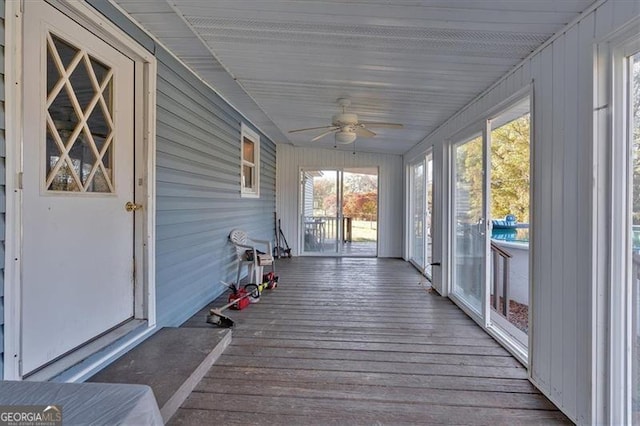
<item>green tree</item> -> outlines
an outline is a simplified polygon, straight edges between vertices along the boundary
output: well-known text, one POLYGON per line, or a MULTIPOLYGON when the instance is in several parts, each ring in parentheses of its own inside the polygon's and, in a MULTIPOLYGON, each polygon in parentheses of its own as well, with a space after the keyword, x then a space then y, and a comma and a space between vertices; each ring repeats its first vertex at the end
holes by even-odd
POLYGON ((530 215, 529 211, 530 167, 530 115, 528 114, 491 131, 491 217, 500 218, 513 213, 519 222, 528 223, 530 215))
MULTIPOLYGON (((530 215, 529 204, 530 172, 530 115, 526 114, 493 130, 491 134, 491 190, 490 213, 492 218, 501 218, 509 214, 514 214, 520 223, 528 223, 530 215)), ((458 177, 458 184, 468 187, 469 195, 469 217, 474 218, 481 217, 482 189, 482 140, 478 138, 458 150, 458 169, 464 171, 462 176, 458 177)))

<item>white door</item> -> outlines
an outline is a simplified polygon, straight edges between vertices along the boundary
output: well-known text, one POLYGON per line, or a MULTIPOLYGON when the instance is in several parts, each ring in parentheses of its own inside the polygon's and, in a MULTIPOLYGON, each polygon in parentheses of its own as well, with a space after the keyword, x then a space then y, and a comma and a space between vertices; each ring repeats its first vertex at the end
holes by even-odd
POLYGON ((23 175, 22 330, 22 375, 27 374, 133 317, 134 301, 133 272, 134 214, 125 210, 125 203, 134 200, 133 92, 134 70, 132 61, 83 27, 44 2, 24 2, 24 105, 23 175))

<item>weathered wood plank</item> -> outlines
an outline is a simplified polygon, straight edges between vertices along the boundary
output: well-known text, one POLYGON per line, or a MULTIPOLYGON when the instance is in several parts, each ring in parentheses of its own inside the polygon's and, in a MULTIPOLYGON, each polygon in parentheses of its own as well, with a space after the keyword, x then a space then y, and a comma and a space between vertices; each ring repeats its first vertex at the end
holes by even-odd
POLYGON ((518 424, 535 422, 541 424, 565 419, 563 415, 557 411, 502 408, 487 408, 471 406, 444 406, 432 404, 401 403, 396 401, 377 401, 330 398, 312 398, 267 396, 245 400, 234 398, 237 403, 233 403, 219 394, 194 392, 185 402, 183 408, 202 409, 213 409, 227 411, 282 415, 287 414, 291 415, 300 414, 315 418, 339 416, 344 424, 380 423, 389 424, 409 423, 420 424, 504 424, 506 419, 510 420, 509 424, 518 424))
MULTIPOLYGON (((482 424, 564 423, 568 420, 527 380, 527 370, 448 300, 424 290, 418 273, 404 261, 384 259, 332 259, 297 258, 276 264, 281 279, 277 290, 265 292, 258 303, 243 311, 226 311, 236 323, 231 344, 172 420, 171 424, 386 424, 482 424)), ((186 323, 189 327, 210 327, 204 321, 207 309, 203 310, 186 323)), ((225 296, 210 306, 222 306, 225 296)))
MULTIPOLYGON (((183 409, 173 418, 170 424, 177 425, 198 425, 209 424, 242 425, 254 424, 267 425, 321 425, 325 426, 334 425, 383 424, 404 425, 427 424, 451 424, 444 417, 438 421, 434 419, 423 418, 412 421, 396 418, 390 419, 389 416, 376 416, 373 420, 370 415, 362 418, 347 413, 343 415, 330 412, 319 415, 310 416, 304 413, 300 414, 251 413, 232 411, 219 411, 192 409, 183 409)), ((537 421, 533 420, 528 421, 512 419, 509 425, 526 424, 569 424, 564 422, 557 421, 553 422, 546 416, 537 421)), ((499 419, 492 419, 497 421, 491 422, 489 418, 484 424, 500 424, 499 419)), ((473 424, 469 421, 463 424, 473 424)))
POLYGON ((273 338, 258 338, 234 337, 234 346, 240 347, 244 346, 257 347, 294 348, 325 349, 335 349, 369 351, 377 351, 423 353, 458 354, 470 354, 478 356, 490 355, 494 356, 511 357, 511 355, 504 349, 500 347, 490 347, 436 344, 401 343, 357 342, 349 340, 341 341, 311 340, 295 339, 273 338))
POLYGON ((273 396, 294 398, 299 397, 350 400, 366 400, 388 402, 429 404, 436 404, 446 406, 463 406, 552 410, 556 408, 542 395, 533 395, 527 394, 484 391, 454 390, 439 389, 437 393, 430 389, 414 389, 410 392, 401 387, 374 386, 355 384, 340 384, 283 382, 271 380, 267 381, 258 381, 254 378, 246 382, 239 381, 235 378, 213 378, 205 377, 196 388, 196 392, 215 393, 229 395, 248 395, 259 398, 273 396))
POLYGON ((412 315, 408 315, 404 313, 391 312, 391 315, 386 315, 382 316, 380 312, 373 309, 353 311, 347 311, 338 309, 308 310, 294 310, 287 308, 273 309, 273 305, 269 304, 267 308, 250 313, 252 318, 271 318, 277 314, 279 318, 292 320, 303 319, 321 319, 326 320, 327 318, 338 317, 360 322, 363 321, 378 321, 406 323, 410 321, 413 322, 419 322, 422 320, 428 320, 431 324, 438 323, 469 324, 476 324, 464 314, 455 313, 451 314, 445 310, 441 311, 418 312, 412 315))
MULTIPOLYGON (((415 324, 387 323, 383 321, 371 322, 358 322, 341 320, 340 318, 329 318, 323 321, 311 320, 296 320, 295 326, 291 326, 291 321, 286 319, 273 319, 268 321, 268 326, 276 326, 281 325, 287 327, 297 328, 306 326, 311 327, 318 327, 320 330, 329 328, 333 329, 337 328, 354 329, 372 329, 376 331, 405 332, 413 332, 422 333, 431 331, 436 332, 447 332, 451 334, 457 334, 461 336, 484 336, 484 332, 474 324, 433 324, 429 323, 425 324, 415 324)), ((250 327, 264 325, 266 321, 262 319, 254 319, 249 317, 245 319, 245 326, 250 327)))
POLYGON ((229 356, 258 356, 270 358, 316 359, 331 360, 378 361, 393 363, 438 364, 464 366, 485 366, 523 369, 522 365, 512 357, 479 355, 439 354, 379 351, 370 350, 366 351, 349 349, 291 348, 258 347, 234 345, 224 353, 229 356))
POLYGON ((397 363, 382 361, 370 361, 314 359, 288 358, 269 358, 258 356, 251 356, 229 355, 223 354, 217 362, 218 365, 225 366, 241 365, 262 368, 289 368, 338 371, 373 372, 381 372, 401 374, 457 376, 495 378, 527 379, 527 374, 524 368, 491 367, 481 366, 429 364, 423 363, 397 363))
MULTIPOLYGON (((355 336, 361 335, 364 330, 359 327, 320 325, 296 325, 295 323, 285 324, 270 324, 266 322, 262 322, 255 324, 246 324, 245 326, 248 332, 259 333, 269 330, 274 331, 292 331, 311 334, 316 333, 321 335, 337 333, 340 334, 351 334, 355 336)), ((455 338, 480 339, 491 341, 492 339, 485 335, 477 333, 471 329, 467 330, 457 330, 453 328, 443 329, 421 330, 409 330, 398 328, 393 329, 374 329, 370 330, 374 335, 383 336, 400 336, 404 337, 404 341, 419 340, 434 337, 446 338, 451 336, 454 330, 457 334, 455 338)), ((237 320, 242 318, 231 313, 230 316, 237 320)), ((211 326, 204 323, 204 319, 200 326, 206 327, 211 326)), ((241 331, 236 332, 240 335, 241 331)))
POLYGON ((491 378, 455 376, 444 376, 412 375, 377 372, 355 372, 311 370, 267 367, 269 368, 241 367, 214 365, 206 376, 213 379, 218 378, 237 379, 241 377, 249 377, 254 381, 309 383, 326 383, 361 385, 384 386, 391 388, 399 387, 404 388, 406 392, 413 392, 409 388, 432 389, 463 390, 534 394, 541 394, 527 379, 491 378))

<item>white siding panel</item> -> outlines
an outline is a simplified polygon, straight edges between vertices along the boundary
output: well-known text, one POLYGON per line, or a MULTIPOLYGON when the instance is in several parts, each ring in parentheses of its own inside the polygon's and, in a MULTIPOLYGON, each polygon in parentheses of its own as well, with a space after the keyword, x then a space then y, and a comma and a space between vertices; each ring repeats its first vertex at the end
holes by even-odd
POLYGON ((277 193, 277 211, 281 218, 283 231, 295 254, 299 253, 298 229, 299 177, 300 167, 324 167, 329 168, 362 167, 368 166, 379 167, 379 232, 378 257, 402 257, 403 201, 403 193, 402 186, 403 178, 402 157, 397 155, 365 153, 358 153, 354 155, 352 151, 301 148, 280 144, 277 148, 277 165, 276 169, 277 193))
MULTIPOLYGON (((564 151, 563 203, 562 210, 563 226, 561 230, 564 256, 562 300, 565 308, 560 307, 562 316, 560 324, 563 330, 563 335, 567 341, 572 336, 578 328, 577 319, 578 306, 576 297, 578 286, 576 278, 578 273, 578 261, 576 255, 578 251, 577 240, 577 191, 578 185, 577 176, 578 162, 575 154, 578 130, 577 108, 579 103, 577 78, 578 70, 578 28, 574 27, 568 31, 565 38, 564 99, 564 151)), ((575 364, 578 355, 576 344, 562 344, 562 389, 570 389, 575 386, 577 373, 576 368, 566 368, 565 366, 575 364)), ((576 412, 577 396, 576 392, 564 392, 562 402, 563 408, 568 412, 576 412)))
POLYGON ((596 38, 602 39, 604 37, 610 32, 613 27, 614 4, 617 3, 613 1, 609 1, 604 4, 594 12, 594 16, 597 17, 596 33, 595 34, 596 38))
MULTIPOLYGON (((551 365, 550 380, 551 392, 556 400, 562 400, 563 392, 562 374, 563 368, 563 328, 557 325, 562 324, 563 306, 563 297, 554 297, 554 295, 563 292, 563 286, 567 284, 563 279, 565 253, 563 249, 563 221, 557 221, 553 218, 563 217, 563 207, 564 149, 565 142, 564 135, 564 121, 561 116, 557 117, 554 114, 550 146, 552 155, 551 188, 552 193, 551 206, 551 248, 551 268, 550 273, 553 280, 553 286, 549 290, 549 301, 551 305, 550 319, 551 329, 551 365)), ((565 40, 562 36, 554 42, 552 46, 553 61, 552 90, 553 111, 564 111, 564 94, 561 89, 564 85, 564 68, 565 40)), ((573 255, 567 252, 567 258, 573 255)), ((575 276, 569 279, 574 280, 575 276)))
POLYGON ((577 408, 573 418, 579 423, 592 423, 592 401, 593 385, 592 376, 593 330, 595 315, 593 311, 594 301, 592 297, 594 289, 593 235, 595 232, 594 227, 592 194, 594 189, 593 128, 593 86, 594 82, 593 61, 595 14, 591 14, 579 23, 578 72, 578 85, 579 101, 577 107, 577 122, 578 136, 575 142, 578 165, 577 176, 577 228, 576 255, 579 260, 577 275, 577 293, 571 296, 577 299, 577 326, 575 334, 575 342, 570 340, 564 344, 576 345, 578 355, 576 359, 577 379, 575 390, 577 397, 577 408))
POLYGON ((536 226, 533 231, 538 237, 534 244, 538 247, 545 247, 537 251, 537 255, 533 260, 533 268, 540 273, 532 285, 538 292, 537 307, 539 314, 534 317, 533 321, 536 327, 539 340, 534 360, 533 378, 541 385, 550 391, 551 359, 551 292, 554 282, 551 274, 553 245, 552 236, 553 226, 551 212, 551 203, 553 184, 551 176, 553 160, 552 143, 553 131, 553 113, 552 108, 553 96, 553 81, 552 77, 553 57, 551 49, 546 49, 540 53, 540 68, 536 70, 538 74, 534 76, 535 91, 538 100, 536 110, 537 116, 535 126, 539 131, 539 136, 535 141, 536 147, 534 163, 537 167, 536 180, 535 185, 539 187, 539 198, 534 200, 534 214, 536 218, 536 226))
POLYGON ((611 25, 610 31, 616 30, 618 28, 624 25, 628 22, 631 17, 638 16, 640 13, 640 1, 636 0, 620 0, 614 1, 610 0, 609 3, 612 3, 613 7, 613 21, 611 25))
MULTIPOLYGON (((530 308, 532 313, 530 360, 532 381, 573 420, 581 424, 595 423, 593 400, 595 390, 593 383, 595 341, 593 335, 595 317, 594 242, 595 229, 594 200, 594 183, 597 159, 594 153, 593 126, 594 45, 640 15, 640 0, 609 0, 584 17, 542 50, 525 61, 507 75, 496 85, 450 119, 404 156, 405 165, 422 155, 430 146, 435 146, 435 152, 441 152, 452 136, 476 121, 519 89, 534 81, 533 147, 533 199, 531 247, 533 259, 532 266, 533 288, 530 308)), ((435 233, 434 248, 447 247, 446 233, 435 233)), ((443 206, 448 203, 448 194, 438 201, 443 206)), ((434 252, 435 259, 447 254, 434 252)))

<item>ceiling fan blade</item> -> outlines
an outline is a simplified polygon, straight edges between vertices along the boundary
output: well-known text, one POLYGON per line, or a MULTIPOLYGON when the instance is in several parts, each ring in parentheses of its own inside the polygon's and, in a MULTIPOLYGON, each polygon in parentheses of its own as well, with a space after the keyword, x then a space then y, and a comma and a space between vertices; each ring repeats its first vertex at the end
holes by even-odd
POLYGON ((372 131, 362 127, 355 129, 355 133, 360 137, 369 138, 376 136, 376 133, 372 132, 372 131))
POLYGON ((337 127, 332 125, 328 125, 326 126, 316 127, 299 129, 291 130, 287 133, 293 133, 306 131, 324 129, 335 128, 337 127))
POLYGON ((364 127, 373 128, 395 128, 397 129, 405 127, 403 126, 405 125, 398 123, 376 122, 360 122, 359 124, 366 126, 364 127))
POLYGON ((332 129, 324 132, 317 136, 312 139, 311 138, 311 142, 317 141, 318 140, 325 136, 334 132, 340 129, 339 127, 333 127, 332 129))

